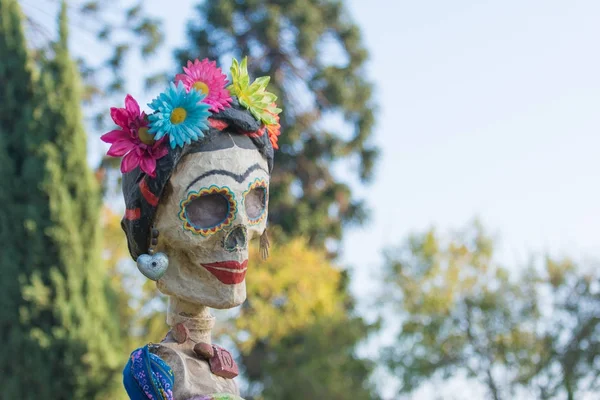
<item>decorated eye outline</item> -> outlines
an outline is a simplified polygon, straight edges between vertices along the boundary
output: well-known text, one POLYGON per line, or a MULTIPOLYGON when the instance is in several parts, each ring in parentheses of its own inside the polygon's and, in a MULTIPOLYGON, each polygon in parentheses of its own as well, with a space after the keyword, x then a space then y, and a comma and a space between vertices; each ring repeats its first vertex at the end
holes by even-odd
POLYGON ((267 181, 261 178, 257 178, 252 182, 250 183, 248 189, 244 192, 242 196, 242 200, 244 205, 244 209, 248 218, 248 223, 251 225, 255 225, 263 222, 266 217, 267 213, 266 213, 268 201, 268 186, 267 181), (253 190, 262 188, 263 192, 263 198, 262 207, 259 214, 255 216, 249 214, 248 209, 247 195, 251 193, 253 190))
MULTIPOLYGON (((216 185, 211 185, 210 187, 202 188, 197 191, 190 191, 185 199, 180 202, 180 206, 179 219, 184 222, 183 226, 184 230, 189 231, 196 235, 209 236, 232 224, 237 213, 237 205, 235 200, 233 191, 227 186, 220 187, 216 185), (202 216, 194 216, 188 215, 188 211, 194 211, 189 209, 194 203, 194 201, 203 198, 207 199, 210 195, 211 199, 215 199, 219 202, 223 202, 217 197, 212 196, 219 196, 227 202, 220 205, 226 204, 227 208, 219 222, 210 224, 206 226, 194 222, 193 218, 202 216)), ((197 208, 196 212, 202 212, 202 203, 197 203, 197 208)))

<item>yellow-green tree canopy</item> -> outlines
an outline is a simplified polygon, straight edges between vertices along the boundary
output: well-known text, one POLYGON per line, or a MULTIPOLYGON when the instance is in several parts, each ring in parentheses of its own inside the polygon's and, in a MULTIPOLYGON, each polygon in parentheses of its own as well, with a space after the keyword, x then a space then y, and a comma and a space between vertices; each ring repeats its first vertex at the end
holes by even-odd
POLYGON ((444 379, 463 374, 476 379, 487 388, 489 397, 496 400, 509 399, 519 390, 528 397, 533 396, 544 399, 564 398, 573 399, 589 391, 598 391, 598 375, 594 360, 600 357, 600 288, 598 271, 584 269, 567 260, 548 259, 520 268, 506 268, 499 265, 494 258, 494 242, 478 223, 461 233, 448 237, 440 235, 433 229, 421 235, 412 236, 403 245, 387 252, 385 293, 395 293, 396 297, 388 295, 381 300, 394 311, 394 324, 399 325, 397 340, 382 354, 393 373, 400 378, 403 392, 411 392, 427 380, 444 379))
POLYGON ((290 333, 309 327, 320 318, 337 318, 345 313, 343 295, 339 290, 341 282, 341 272, 327 258, 325 253, 309 248, 305 239, 297 238, 287 243, 274 246, 268 259, 261 260, 257 249, 252 250, 250 256, 251 261, 247 278, 247 288, 248 300, 235 322, 236 328, 243 333, 243 339, 238 341, 241 350, 247 353, 257 341, 267 340, 277 342, 290 333))
POLYGON ((336 398, 371 399, 374 395, 372 389, 367 383, 374 364, 356 355, 355 346, 373 329, 360 318, 353 316, 346 290, 347 276, 341 269, 334 265, 325 252, 309 247, 307 239, 296 238, 286 242, 276 242, 271 248, 271 256, 266 260, 261 262, 257 250, 252 250, 247 279, 248 299, 233 322, 235 329, 231 336, 238 345, 241 353, 246 375, 251 382, 247 395, 256 398, 298 400, 313 398, 336 398), (253 385, 251 381, 260 381, 259 385, 253 385))

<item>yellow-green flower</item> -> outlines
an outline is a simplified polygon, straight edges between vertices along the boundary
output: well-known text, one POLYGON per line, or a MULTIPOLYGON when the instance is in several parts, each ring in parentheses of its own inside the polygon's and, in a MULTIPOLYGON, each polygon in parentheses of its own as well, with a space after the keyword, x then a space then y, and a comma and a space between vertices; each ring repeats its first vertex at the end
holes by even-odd
POLYGON ((272 93, 266 91, 267 84, 269 83, 270 77, 263 77, 257 78, 251 85, 247 69, 247 57, 244 57, 241 64, 234 58, 231 69, 232 84, 227 88, 233 96, 237 97, 239 102, 243 107, 247 108, 254 117, 267 125, 272 125, 277 123, 275 116, 281 112, 281 109, 277 108, 275 104, 276 96, 272 93))

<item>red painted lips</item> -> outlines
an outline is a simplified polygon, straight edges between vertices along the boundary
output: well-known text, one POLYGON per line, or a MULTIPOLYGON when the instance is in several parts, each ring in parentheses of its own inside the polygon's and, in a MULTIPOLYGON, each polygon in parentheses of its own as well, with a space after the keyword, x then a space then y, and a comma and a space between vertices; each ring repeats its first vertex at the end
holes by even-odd
POLYGON ((211 263, 201 265, 205 268, 221 282, 228 285, 238 284, 244 281, 247 269, 248 260, 246 260, 241 263, 234 261, 227 261, 211 263))

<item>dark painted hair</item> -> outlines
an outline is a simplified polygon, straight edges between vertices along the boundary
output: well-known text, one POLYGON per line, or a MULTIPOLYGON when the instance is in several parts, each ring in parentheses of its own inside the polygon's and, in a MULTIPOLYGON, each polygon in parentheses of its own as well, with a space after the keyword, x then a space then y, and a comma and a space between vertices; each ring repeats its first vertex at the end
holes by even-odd
POLYGON ((210 129, 204 132, 204 138, 181 147, 169 148, 169 153, 157 161, 156 172, 156 177, 153 178, 143 172, 139 167, 130 172, 123 174, 122 189, 126 207, 126 212, 121 225, 127 237, 128 246, 131 257, 135 260, 142 254, 147 253, 150 242, 150 235, 156 211, 166 185, 179 162, 188 154, 199 152, 205 152, 231 148, 235 146, 246 149, 257 149, 267 161, 269 172, 272 172, 274 152, 265 127, 258 121, 244 108, 240 106, 234 97, 231 107, 218 113, 213 114, 210 118, 210 129))

